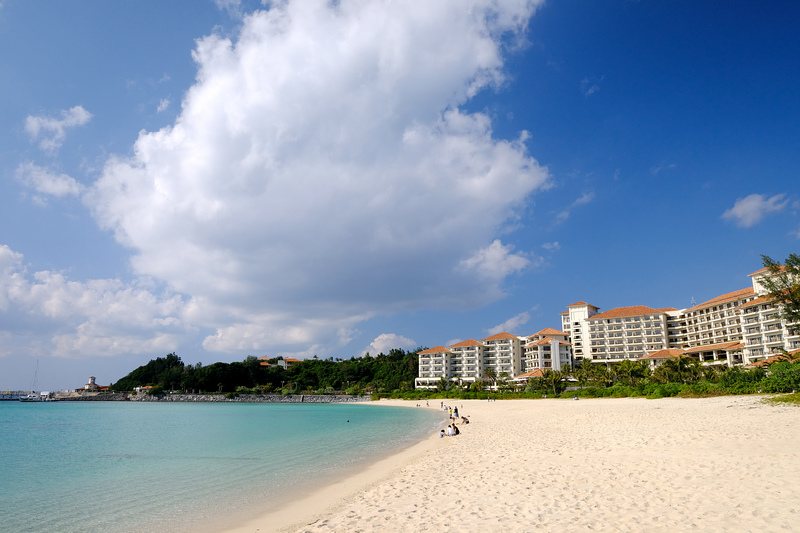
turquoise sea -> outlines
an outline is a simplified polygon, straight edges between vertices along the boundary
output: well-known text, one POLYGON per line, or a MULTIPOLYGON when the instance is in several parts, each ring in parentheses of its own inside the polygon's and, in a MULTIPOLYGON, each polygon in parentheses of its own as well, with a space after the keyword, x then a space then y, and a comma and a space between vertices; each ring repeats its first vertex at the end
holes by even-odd
POLYGON ((445 418, 441 410, 352 404, 142 403, 134 402, 64 402, 42 403, 0 402, 0 530, 12 532, 196 532, 220 530, 272 510, 322 484, 337 479, 434 433, 445 418))

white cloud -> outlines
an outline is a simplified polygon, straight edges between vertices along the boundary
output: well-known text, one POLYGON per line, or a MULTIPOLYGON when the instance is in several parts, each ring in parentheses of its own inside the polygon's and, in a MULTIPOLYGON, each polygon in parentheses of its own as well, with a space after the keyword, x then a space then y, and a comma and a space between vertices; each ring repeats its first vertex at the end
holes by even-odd
POLYGON ((502 279, 526 266, 530 260, 494 239, 505 223, 518 215, 530 194, 548 183, 549 173, 526 152, 524 131, 514 142, 494 139, 489 117, 458 108, 475 92, 504 82, 501 39, 521 35, 539 2, 478 0, 405 3, 308 1, 275 3, 271 9, 245 16, 236 42, 214 35, 199 40, 194 56, 198 66, 197 84, 188 91, 174 126, 140 135, 129 158, 111 158, 85 200, 102 226, 113 230, 118 241, 136 251, 131 261, 136 273, 164 281, 176 292, 192 295, 189 312, 194 322, 217 329, 204 343, 207 349, 225 351, 287 343, 339 342, 340 332, 375 314, 428 306, 482 305, 502 296, 502 279))
POLYGON ((761 221, 766 215, 781 211, 788 203, 788 199, 785 199, 785 194, 780 194, 767 198, 763 195, 757 194, 752 194, 744 198, 738 199, 735 203, 733 207, 725 211, 721 218, 728 220, 733 221, 737 226, 747 228, 752 226, 761 221))
POLYGON ((39 139, 39 147, 47 153, 52 155, 56 153, 63 143, 66 137, 66 129, 73 127, 84 125, 90 121, 92 114, 87 111, 81 106, 76 106, 68 110, 61 110, 61 118, 48 117, 44 116, 27 116, 25 124, 25 129, 33 142, 39 139))
POLYGON ((214 3, 219 10, 226 11, 231 17, 238 17, 242 15, 241 8, 241 0, 214 0, 214 3))
POLYGON ((652 176, 657 176, 663 171, 667 170, 671 170, 677 167, 677 165, 673 163, 671 164, 662 163, 662 164, 652 167, 651 166, 650 172, 652 176))
POLYGON ((16 171, 16 178, 22 183, 40 193, 58 197, 67 196, 79 196, 83 190, 83 186, 73 178, 65 174, 57 174, 47 169, 28 162, 19 165, 16 171))
POLYGON ((512 254, 513 245, 503 245, 499 240, 495 239, 491 245, 478 251, 471 257, 462 261, 461 266, 463 270, 475 273, 482 278, 492 280, 499 281, 511 274, 522 270, 530 264, 530 260, 519 254, 512 254))
POLYGON ((508 332, 512 333, 517 331, 522 326, 526 324, 530 321, 530 314, 527 312, 523 312, 494 327, 487 329, 488 335, 492 335, 503 332, 508 332))
POLYGON ((590 203, 594 198, 594 193, 585 193, 570 204, 570 206, 558 213, 556 219, 559 223, 567 220, 571 214, 572 210, 577 207, 590 203))
POLYGON ((164 111, 169 108, 171 101, 167 98, 163 99, 161 99, 157 107, 157 113, 160 113, 164 111))
POLYGON ((14 345, 21 351, 39 351, 61 357, 111 356, 126 353, 163 352, 173 350, 187 333, 187 329, 181 317, 185 302, 178 296, 169 294, 158 296, 145 289, 113 279, 93 280, 83 283, 68 280, 63 274, 50 271, 40 271, 30 275, 23 264, 23 255, 0 244, 0 332, 4 346, 14 345), (33 338, 49 337, 49 343, 39 345, 33 338))
POLYGON ((800 229, 799 227, 796 231, 789 233, 799 239, 800 239, 800 229))
POLYGON ((542 244, 542 247, 547 250, 551 251, 555 250, 559 250, 561 247, 558 241, 553 241, 555 242, 550 242, 542 244))
POLYGON ((417 347, 416 341, 406 337, 391 333, 382 333, 372 341, 369 346, 362 351, 361 355, 368 353, 374 356, 382 353, 387 355, 391 349, 413 349, 417 347))
POLYGON ((597 79, 586 77, 581 82, 581 90, 585 97, 587 98, 596 92, 600 90, 599 83, 604 80, 604 76, 600 76, 599 80, 597 79))

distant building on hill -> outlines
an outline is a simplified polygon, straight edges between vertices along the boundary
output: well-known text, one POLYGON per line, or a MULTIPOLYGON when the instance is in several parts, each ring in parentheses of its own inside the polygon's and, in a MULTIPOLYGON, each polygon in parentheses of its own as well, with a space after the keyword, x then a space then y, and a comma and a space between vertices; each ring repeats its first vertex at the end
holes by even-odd
POLYGON ((301 360, 293 358, 285 358, 281 359, 278 359, 277 363, 280 366, 286 370, 287 370, 296 364, 301 362, 301 360))
POLYGON ((96 384, 96 376, 91 376, 88 383, 83 386, 83 387, 76 389, 76 392, 83 391, 97 392, 108 391, 110 386, 105 386, 96 384))

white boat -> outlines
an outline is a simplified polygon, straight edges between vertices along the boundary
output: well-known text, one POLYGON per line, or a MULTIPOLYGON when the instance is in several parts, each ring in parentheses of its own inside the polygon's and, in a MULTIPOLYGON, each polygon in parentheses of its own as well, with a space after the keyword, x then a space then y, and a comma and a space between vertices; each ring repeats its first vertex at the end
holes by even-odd
POLYGON ((30 393, 24 396, 20 396, 19 399, 20 402, 37 402, 42 401, 41 396, 35 393, 34 390, 38 374, 38 358, 37 362, 34 376, 30 391, 30 393))
POLYGON ((21 402, 38 402, 42 401, 39 395, 36 394, 32 392, 31 393, 24 396, 20 396, 18 400, 21 402))

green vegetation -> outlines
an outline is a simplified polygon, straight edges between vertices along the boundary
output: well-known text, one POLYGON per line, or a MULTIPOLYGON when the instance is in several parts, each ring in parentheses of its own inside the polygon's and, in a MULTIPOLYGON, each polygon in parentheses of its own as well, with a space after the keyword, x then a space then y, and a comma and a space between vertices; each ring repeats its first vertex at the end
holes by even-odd
POLYGON ((158 392, 171 391, 247 394, 269 394, 332 393, 336 391, 345 391, 349 394, 359 394, 363 392, 386 393, 390 391, 411 391, 418 372, 418 353, 392 349, 387 356, 382 353, 375 357, 368 355, 347 360, 311 358, 292 365, 287 370, 278 365, 278 358, 268 360, 269 366, 262 366, 260 360, 250 355, 242 362, 187 365, 174 353, 155 359, 136 369, 109 387, 113 391, 130 391, 139 386, 153 385, 158 392))
MULTIPOLYGON (((685 357, 669 359, 652 372, 646 362, 626 361, 616 365, 587 363, 571 372, 546 370, 541 378, 533 378, 522 384, 515 383, 506 376, 487 373, 482 382, 457 384, 442 379, 435 390, 413 390, 413 381, 417 373, 417 353, 393 349, 388 355, 368 356, 346 360, 313 358, 296 363, 287 370, 278 365, 278 359, 269 360, 271 366, 263 366, 257 358, 249 356, 243 362, 187 365, 174 353, 151 361, 135 370, 111 386, 114 391, 132 390, 136 386, 153 385, 149 394, 162 394, 166 391, 224 393, 229 397, 251 394, 331 394, 344 392, 348 394, 371 394, 373 398, 398 398, 410 400, 459 399, 571 398, 620 397, 662 398, 667 397, 699 397, 736 394, 773 393, 790 393, 800 390, 800 361, 778 361, 769 366, 749 369, 738 367, 718 369, 703 365, 698 361, 685 357)), ((782 401, 800 403, 800 394, 788 394, 782 401)))
POLYGON ((792 393, 794 394, 789 394, 778 396, 773 398, 769 398, 768 401, 774 403, 789 403, 793 404, 800 405, 800 393, 792 393))
POLYGON ((783 265, 767 256, 762 254, 763 265, 768 269, 769 275, 761 277, 761 283, 768 292, 768 297, 781 305, 781 317, 788 323, 797 325, 792 330, 797 331, 800 320, 800 256, 791 253, 783 265))

